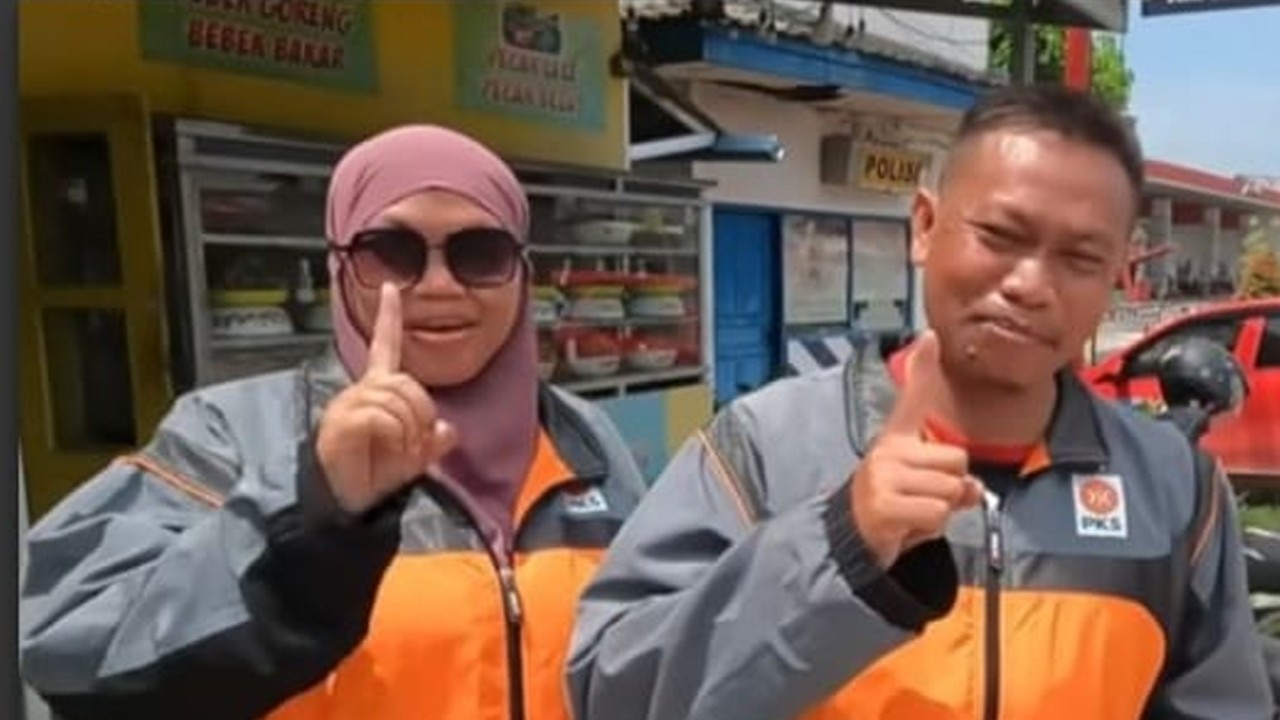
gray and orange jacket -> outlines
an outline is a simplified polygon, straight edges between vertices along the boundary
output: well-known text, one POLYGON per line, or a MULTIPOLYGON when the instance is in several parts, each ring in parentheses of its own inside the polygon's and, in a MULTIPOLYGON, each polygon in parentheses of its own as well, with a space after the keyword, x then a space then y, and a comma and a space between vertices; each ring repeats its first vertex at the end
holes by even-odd
POLYGON ((906 553, 886 574, 871 558, 852 521, 848 478, 892 407, 897 388, 875 350, 865 350, 839 368, 777 382, 728 405, 679 452, 617 536, 599 572, 583 595, 568 672, 576 720, 785 720, 796 718, 855 720, 1137 720, 1266 720, 1273 711, 1247 598, 1233 498, 1212 461, 1204 462, 1176 430, 1096 397, 1071 374, 1061 375, 1059 399, 1046 439, 1001 496, 989 497, 986 506, 954 514, 944 537, 906 553))
POLYGON ((266 717, 296 720, 560 720, 568 717, 562 676, 576 600, 608 542, 643 492, 643 481, 625 445, 602 410, 551 387, 541 393, 542 443, 519 496, 512 547, 492 549, 460 498, 435 482, 424 480, 357 521, 340 516, 314 461, 313 433, 324 404, 348 381, 331 356, 296 369, 203 389, 181 397, 143 450, 116 463, 73 493, 39 522, 29 534, 30 561, 21 598, 20 652, 24 676, 62 718, 224 720, 266 717))

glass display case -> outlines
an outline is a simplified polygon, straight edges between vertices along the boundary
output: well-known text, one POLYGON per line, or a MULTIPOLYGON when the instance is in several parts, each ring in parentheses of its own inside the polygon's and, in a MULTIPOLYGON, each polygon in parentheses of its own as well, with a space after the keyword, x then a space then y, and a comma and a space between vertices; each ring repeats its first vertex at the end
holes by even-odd
POLYGON ((324 222, 328 176, 341 151, 336 147, 262 137, 220 125, 181 122, 176 126, 183 243, 188 281, 189 330, 195 363, 195 383, 202 385, 292 366, 329 342, 330 322, 324 222))
MULTIPOLYGON (((585 395, 597 397, 655 390, 702 380, 706 366, 703 330, 704 225, 701 186, 517 168, 531 202, 530 258, 534 276, 531 308, 539 329, 539 355, 544 378, 585 395)), ((341 152, 337 147, 267 138, 219 125, 178 122, 176 135, 181 234, 187 284, 188 323, 195 384, 202 385, 292 366, 330 341, 328 280, 323 220, 328 177, 341 152)))
POLYGON ((576 187, 562 177, 553 185, 545 185, 536 178, 525 178, 532 205, 531 255, 534 272, 533 311, 539 327, 539 349, 542 377, 580 393, 592 396, 635 393, 702 380, 706 363, 702 328, 703 206, 694 187, 648 183, 641 187, 621 181, 593 185, 579 181, 576 187))

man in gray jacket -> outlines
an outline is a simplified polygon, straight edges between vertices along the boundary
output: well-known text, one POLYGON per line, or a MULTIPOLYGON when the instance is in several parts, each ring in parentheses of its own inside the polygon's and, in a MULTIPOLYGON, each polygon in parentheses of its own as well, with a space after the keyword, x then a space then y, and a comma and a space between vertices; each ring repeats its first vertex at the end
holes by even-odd
POLYGON ((932 330, 886 362, 867 349, 839 368, 776 383, 729 405, 682 449, 618 536, 582 602, 569 667, 570 692, 578 720, 786 720, 797 717, 893 720, 1089 718, 1093 720, 1264 720, 1274 713, 1247 601, 1233 498, 1219 469, 1172 428, 1094 396, 1069 369, 1106 310, 1141 205, 1142 155, 1121 118, 1092 98, 1057 87, 997 90, 967 113, 936 191, 920 190, 912 208, 912 260, 924 270, 924 301, 932 330))

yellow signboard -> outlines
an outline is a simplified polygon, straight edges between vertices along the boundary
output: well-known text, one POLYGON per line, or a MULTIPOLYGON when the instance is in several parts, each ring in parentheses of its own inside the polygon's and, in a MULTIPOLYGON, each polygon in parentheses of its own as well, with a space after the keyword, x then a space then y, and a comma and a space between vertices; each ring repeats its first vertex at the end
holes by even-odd
POLYGON ((455 95, 459 105, 476 111, 521 118, 534 123, 596 128, 604 124, 604 88, 609 70, 608 57, 601 46, 598 24, 590 19, 567 17, 562 13, 544 9, 526 0, 510 0, 502 3, 465 3, 454 6, 455 68, 455 95))
POLYGON ((932 159, 928 153, 913 151, 897 148, 869 144, 859 147, 859 187, 869 190, 898 193, 905 193, 913 191, 924 181, 932 159))
POLYGON ((621 45, 617 0, 450 0, 414 2, 391 0, 317 0, 300 4, 275 0, 163 0, 164 9, 139 8, 161 0, 67 0, 40 2, 24 0, 19 7, 20 85, 22 96, 142 94, 153 111, 351 141, 402 122, 434 122, 465 130, 511 159, 614 169, 626 166, 625 82, 608 72, 609 58, 621 45), (502 58, 555 57, 536 67, 574 67, 574 76, 521 82, 522 92, 572 89, 576 104, 570 114, 557 104, 515 104, 509 91, 476 95, 473 87, 458 87, 459 80, 488 83, 496 79, 509 89, 516 74, 506 63, 484 77, 457 68, 458 59, 478 60, 460 44, 484 42, 496 50, 521 43, 531 18, 555 27, 562 37, 558 47, 517 47, 502 58), (333 33, 327 30, 325 11, 334 16, 333 33), (351 27, 337 21, 347 11, 351 27))
POLYGON ((163 2, 145 1, 138 4, 138 26, 143 57, 152 60, 282 79, 355 91, 373 91, 377 76, 372 57, 371 6, 364 0, 326 0, 322 2, 295 3, 282 0, 167 0, 163 2))

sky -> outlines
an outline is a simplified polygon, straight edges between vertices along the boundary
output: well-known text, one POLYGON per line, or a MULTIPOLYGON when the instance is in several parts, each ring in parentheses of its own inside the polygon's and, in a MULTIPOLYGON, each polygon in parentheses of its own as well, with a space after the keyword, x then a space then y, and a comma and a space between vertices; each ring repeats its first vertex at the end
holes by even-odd
POLYGON ((1123 41, 1127 60, 1135 75, 1130 104, 1146 156, 1230 175, 1245 174, 1280 176, 1280 6, 1251 9, 1210 11, 1169 16, 1141 17, 1138 12, 1139 0, 1129 0, 1133 9, 1128 32, 1123 41))

